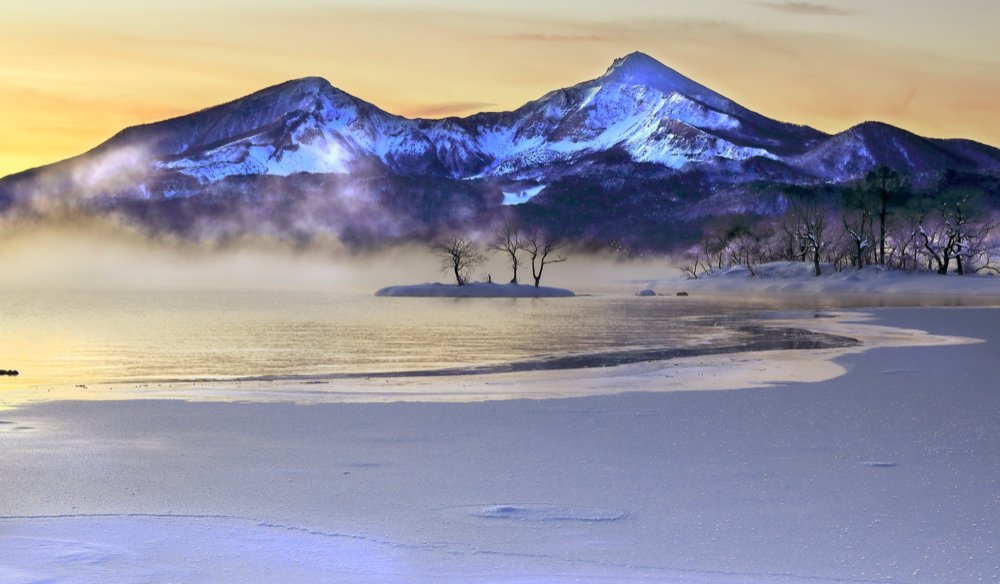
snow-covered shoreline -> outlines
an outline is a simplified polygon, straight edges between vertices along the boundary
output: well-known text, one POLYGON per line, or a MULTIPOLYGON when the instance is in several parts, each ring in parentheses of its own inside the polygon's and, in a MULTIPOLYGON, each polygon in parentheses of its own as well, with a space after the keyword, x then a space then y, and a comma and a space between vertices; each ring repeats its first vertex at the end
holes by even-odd
POLYGON ((664 581, 688 584, 791 584, 854 581, 930 584, 991 581, 996 573, 992 553, 1000 512, 994 504, 995 486, 1000 479, 999 395, 993 388, 1000 366, 1000 309, 926 309, 875 309, 873 322, 818 318, 821 327, 877 325, 885 345, 907 346, 843 353, 822 372, 806 351, 798 364, 769 354, 733 366, 773 382, 783 370, 811 372, 814 383, 787 382, 746 391, 707 391, 726 370, 714 363, 616 368, 586 377, 569 370, 537 376, 453 379, 454 391, 500 393, 558 384, 628 386, 586 397, 550 400, 510 399, 477 403, 200 403, 176 399, 40 403, 0 412, 0 489, 0 575, 5 582, 206 581, 227 573, 261 582, 621 582, 664 581), (928 330, 940 340, 970 335, 987 341, 969 344, 913 344, 933 337, 906 330, 928 330), (680 377, 680 391, 636 392, 630 388, 668 384, 680 377))
POLYGON ((572 297, 576 294, 568 289, 520 284, 500 284, 489 282, 474 282, 460 286, 452 284, 431 283, 412 285, 403 285, 386 287, 376 291, 374 296, 389 297, 435 297, 458 298, 533 298, 572 297))
POLYGON ((639 289, 670 294, 676 290, 732 294, 832 295, 867 294, 890 295, 904 298, 908 296, 994 298, 1000 305, 1000 276, 986 275, 942 275, 926 272, 908 272, 885 269, 879 266, 869 266, 862 269, 846 268, 837 271, 832 264, 822 264, 822 275, 816 277, 811 262, 777 262, 755 266, 753 270, 741 265, 713 271, 695 278, 669 278, 638 282, 639 289))

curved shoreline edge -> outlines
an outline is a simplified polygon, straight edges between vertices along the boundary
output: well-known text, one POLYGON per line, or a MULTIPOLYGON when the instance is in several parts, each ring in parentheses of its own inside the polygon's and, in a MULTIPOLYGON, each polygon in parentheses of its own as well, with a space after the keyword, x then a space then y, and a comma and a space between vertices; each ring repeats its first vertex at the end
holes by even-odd
POLYGON ((199 402, 243 402, 316 404, 320 403, 475 402, 527 399, 560 399, 614 394, 730 390, 771 387, 788 383, 826 381, 843 375, 846 370, 837 361, 840 357, 879 348, 922 347, 981 343, 980 339, 932 334, 927 331, 876 324, 872 310, 825 311, 834 318, 769 319, 766 325, 754 325, 774 331, 807 331, 813 339, 832 339, 841 341, 795 348, 758 346, 758 350, 722 350, 711 353, 685 354, 674 347, 664 355, 646 355, 649 359, 632 359, 619 363, 592 363, 572 368, 547 366, 541 361, 527 361, 517 369, 492 368, 443 370, 405 374, 367 374, 229 379, 167 380, 91 384, 84 390, 69 388, 40 388, 9 393, 1 406, 14 407, 49 401, 154 399, 199 402))

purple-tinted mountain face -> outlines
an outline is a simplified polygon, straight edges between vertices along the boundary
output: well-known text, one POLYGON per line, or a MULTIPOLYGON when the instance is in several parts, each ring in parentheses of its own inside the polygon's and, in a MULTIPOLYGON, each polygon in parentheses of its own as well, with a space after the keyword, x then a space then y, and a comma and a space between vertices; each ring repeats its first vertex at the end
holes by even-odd
POLYGON ((878 165, 889 165, 917 181, 930 180, 949 169, 982 175, 1000 175, 1000 150, 968 141, 926 139, 888 125, 867 122, 834 136, 804 126, 785 124, 755 113, 639 52, 616 60, 603 76, 545 95, 511 112, 481 113, 466 118, 410 119, 388 113, 333 87, 320 77, 290 81, 237 100, 179 118, 128 128, 83 156, 0 180, 0 207, 22 211, 45 208, 52 200, 125 214, 147 226, 206 237, 248 230, 276 235, 308 236, 310 233, 329 232, 349 240, 424 238, 446 227, 490 220, 501 213, 545 217, 547 210, 576 216, 569 191, 581 193, 579 216, 568 221, 610 221, 608 214, 624 199, 648 206, 663 226, 693 215, 692 205, 711 198, 719 212, 767 212, 767 201, 754 199, 762 185, 848 184, 878 165), (588 206, 605 207, 604 217, 589 218, 588 206))

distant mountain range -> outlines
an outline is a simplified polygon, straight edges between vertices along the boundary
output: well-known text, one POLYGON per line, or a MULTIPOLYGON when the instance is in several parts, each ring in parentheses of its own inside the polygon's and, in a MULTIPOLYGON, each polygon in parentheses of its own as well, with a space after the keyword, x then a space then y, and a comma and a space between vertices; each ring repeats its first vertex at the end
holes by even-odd
POLYGON ((604 75, 568 88, 555 90, 511 112, 481 113, 464 118, 410 119, 390 114, 315 77, 290 81, 219 106, 170 120, 128 128, 82 156, 0 179, 0 210, 17 217, 65 207, 120 217, 149 229, 198 238, 224 238, 250 233, 303 239, 328 233, 358 247, 429 238, 447 229, 485 230, 495 222, 514 218, 584 242, 659 248, 694 234, 705 217, 731 213, 774 213, 783 186, 848 185, 881 164, 907 174, 915 184, 931 184, 947 170, 985 177, 1000 177, 1000 150, 968 140, 927 139, 882 123, 868 122, 834 135, 764 117, 687 78, 645 54, 634 53, 614 61, 604 75))

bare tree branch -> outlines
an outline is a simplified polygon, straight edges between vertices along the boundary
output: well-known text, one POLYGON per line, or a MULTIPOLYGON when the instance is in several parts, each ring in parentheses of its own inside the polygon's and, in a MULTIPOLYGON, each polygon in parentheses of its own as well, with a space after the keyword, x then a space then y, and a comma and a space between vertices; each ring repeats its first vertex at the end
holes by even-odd
POLYGON ((568 258, 566 256, 556 253, 564 247, 562 243, 549 240, 539 233, 535 232, 525 239, 524 248, 528 254, 531 262, 532 272, 535 287, 539 287, 542 274, 546 265, 565 262, 568 258))
POLYGON ((457 285, 461 286, 467 283, 469 274, 474 267, 483 263, 486 258, 479 245, 467 238, 461 237, 443 240, 433 243, 430 249, 441 259, 441 270, 445 272, 451 271, 455 277, 457 285))
POLYGON ((507 254, 511 265, 513 275, 510 282, 515 284, 518 283, 518 271, 519 263, 518 252, 525 249, 525 243, 522 235, 517 227, 511 224, 507 224, 499 229, 494 235, 490 249, 496 251, 507 254))

